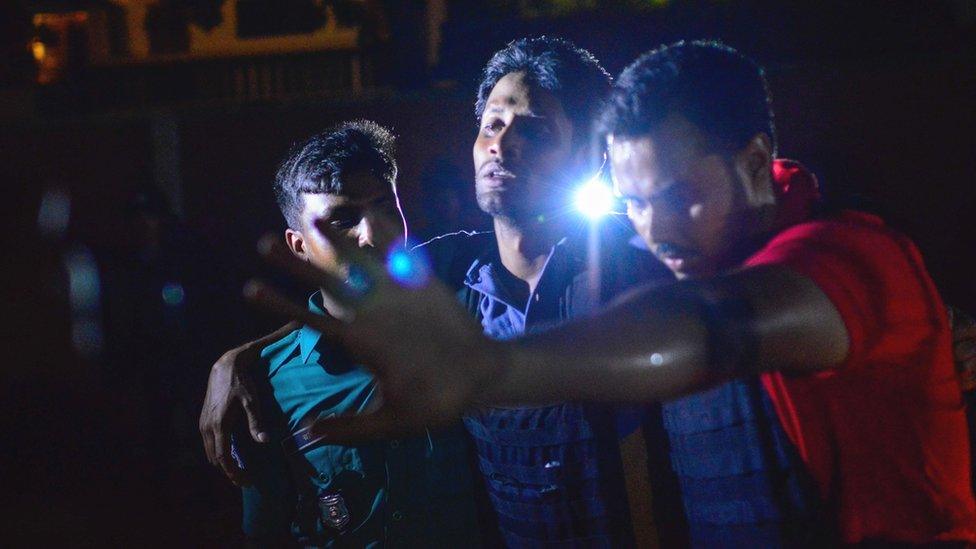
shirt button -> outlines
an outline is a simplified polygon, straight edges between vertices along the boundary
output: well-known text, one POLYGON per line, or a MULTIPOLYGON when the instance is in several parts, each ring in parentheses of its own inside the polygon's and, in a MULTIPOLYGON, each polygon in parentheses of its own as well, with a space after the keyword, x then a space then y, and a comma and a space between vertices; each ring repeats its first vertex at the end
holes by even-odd
POLYGON ((535 295, 534 293, 534 300, 537 302, 539 302, 541 298, 540 299, 540 294, 536 293, 535 295))
POLYGON ((392 513, 392 516, 393 520, 398 521, 402 520, 403 516, 402 512, 398 510, 397 510, 392 513))
POLYGON ((330 475, 326 473, 321 473, 319 476, 320 481, 324 483, 328 483, 331 479, 330 475))
POLYGON ((400 441, 398 440, 392 440, 390 443, 390 447, 393 449, 397 449, 400 445, 400 441))

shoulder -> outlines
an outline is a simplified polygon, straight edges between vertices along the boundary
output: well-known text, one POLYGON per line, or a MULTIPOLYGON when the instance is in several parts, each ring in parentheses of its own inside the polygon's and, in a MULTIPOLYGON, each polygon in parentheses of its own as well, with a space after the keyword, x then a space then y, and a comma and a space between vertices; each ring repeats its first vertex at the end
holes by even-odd
POLYGON ((788 227, 777 234, 758 252, 749 260, 747 264, 770 263, 781 257, 799 258, 805 256, 857 256, 860 262, 878 262, 882 264, 899 264, 920 261, 915 245, 904 235, 887 225, 880 217, 859 211, 846 210, 833 215, 809 220, 788 227))
POLYGON ((846 325, 852 346, 850 356, 861 356, 868 350, 863 343, 887 341, 899 338, 904 341, 917 341, 942 332, 947 324, 944 307, 918 250, 909 238, 889 227, 879 217, 855 211, 846 211, 826 218, 807 221, 790 227, 775 236, 769 243, 746 262, 746 267, 781 266, 800 274, 814 283, 832 303, 846 325))

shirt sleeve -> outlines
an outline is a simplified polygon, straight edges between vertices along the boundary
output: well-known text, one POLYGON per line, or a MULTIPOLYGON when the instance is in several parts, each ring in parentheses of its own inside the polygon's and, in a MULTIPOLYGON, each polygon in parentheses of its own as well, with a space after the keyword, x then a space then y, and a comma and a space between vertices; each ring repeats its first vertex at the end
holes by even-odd
POLYGON ((864 363, 868 356, 884 353, 896 353, 933 337, 942 324, 942 308, 933 285, 926 272, 919 252, 907 238, 884 226, 878 217, 853 213, 836 219, 812 221, 793 226, 777 235, 761 250, 747 261, 746 266, 781 265, 794 270, 812 280, 835 306, 847 329, 850 346, 845 366, 864 363))

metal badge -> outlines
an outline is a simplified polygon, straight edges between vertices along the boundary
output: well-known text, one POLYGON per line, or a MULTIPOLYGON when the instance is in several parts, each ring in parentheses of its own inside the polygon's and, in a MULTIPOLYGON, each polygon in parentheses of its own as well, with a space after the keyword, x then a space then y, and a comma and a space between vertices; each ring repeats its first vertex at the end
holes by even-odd
POLYGON ((344 529, 349 523, 351 518, 350 513, 343 497, 338 493, 327 493, 318 498, 321 515, 321 519, 324 524, 340 531, 344 529))

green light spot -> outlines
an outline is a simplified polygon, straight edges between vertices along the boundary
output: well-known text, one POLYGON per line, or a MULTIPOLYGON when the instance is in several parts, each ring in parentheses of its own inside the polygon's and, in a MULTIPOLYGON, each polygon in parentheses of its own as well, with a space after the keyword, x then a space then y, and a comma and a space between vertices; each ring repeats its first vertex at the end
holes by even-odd
POLYGON ((165 304, 171 306, 177 306, 183 304, 185 297, 185 292, 182 286, 178 283, 167 283, 162 290, 162 298, 165 304))

